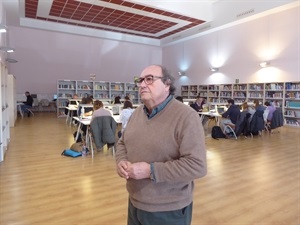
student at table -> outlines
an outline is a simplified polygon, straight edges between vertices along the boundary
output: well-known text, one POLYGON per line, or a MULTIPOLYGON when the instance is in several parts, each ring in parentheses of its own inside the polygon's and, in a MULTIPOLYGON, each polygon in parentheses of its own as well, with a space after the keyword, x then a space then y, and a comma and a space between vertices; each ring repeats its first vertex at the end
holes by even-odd
MULTIPOLYGON (((85 117, 92 116, 94 109, 93 107, 84 107, 81 105, 80 105, 78 109, 78 113, 81 117, 85 117), (84 113, 83 111, 84 108, 84 113)), ((88 104, 93 104, 93 102, 92 98, 88 97, 87 98, 83 98, 81 104, 86 104, 90 105, 88 104)), ((84 137, 86 134, 87 127, 86 125, 82 125, 81 129, 83 133, 84 137)))
POLYGON ((120 116, 120 120, 122 124, 122 128, 121 132, 118 133, 118 137, 120 138, 126 127, 128 121, 134 111, 132 103, 129 101, 125 101, 124 104, 124 106, 120 116))
POLYGON ((77 115, 80 116, 91 116, 93 112, 93 107, 84 107, 81 105, 92 105, 93 103, 93 99, 90 97, 85 97, 87 98, 82 98, 81 104, 79 106, 77 111, 77 115))
MULTIPOLYGON (((76 94, 74 94, 71 101, 68 101, 68 102, 66 106, 67 107, 71 106, 69 105, 74 105, 78 106, 79 102, 78 95, 76 94), (78 99, 78 101, 75 100, 78 99)), ((69 111, 66 107, 65 112, 65 114, 68 115, 69 111)), ((73 116, 77 116, 77 111, 74 111, 73 114, 73 116)))
POLYGON ((30 112, 26 109, 32 108, 33 103, 33 99, 31 95, 30 96, 30 92, 26 91, 25 93, 26 99, 26 101, 22 103, 25 103, 21 105, 20 105, 22 113, 26 112, 28 113, 28 117, 30 117, 30 112))
MULTIPOLYGON (((233 99, 229 99, 227 100, 229 108, 228 109, 226 112, 222 113, 222 117, 225 119, 222 119, 221 123, 221 127, 223 131, 225 127, 227 125, 235 125, 237 121, 239 114, 240 116, 240 111, 239 106, 235 105, 234 101, 233 99)), ((230 132, 230 130, 226 130, 225 133, 226 134, 230 132)))
MULTIPOLYGON (((205 103, 205 98, 203 98, 199 96, 198 95, 195 101, 195 102, 190 105, 194 110, 198 112, 202 112, 203 108, 203 106, 205 103)), ((202 125, 204 126, 210 118, 209 116, 203 116, 202 125)), ((200 116, 201 118, 201 115, 200 116)))
POLYGON ((112 116, 112 112, 103 108, 104 106, 102 101, 98 100, 94 101, 93 105, 94 111, 92 115, 92 119, 96 117, 103 116, 112 116))

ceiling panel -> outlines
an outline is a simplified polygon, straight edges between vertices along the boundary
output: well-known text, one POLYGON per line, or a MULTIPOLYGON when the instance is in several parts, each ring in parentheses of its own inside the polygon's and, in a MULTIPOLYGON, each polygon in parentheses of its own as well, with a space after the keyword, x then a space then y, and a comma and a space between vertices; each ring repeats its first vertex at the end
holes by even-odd
POLYGON ((107 30, 115 32, 156 39, 161 39, 182 31, 186 30, 204 23, 206 21, 182 15, 172 12, 127 1, 117 0, 104 0, 100 1, 78 0, 50 0, 46 2, 43 0, 25 0, 25 17, 27 18, 66 24, 102 30, 107 30))

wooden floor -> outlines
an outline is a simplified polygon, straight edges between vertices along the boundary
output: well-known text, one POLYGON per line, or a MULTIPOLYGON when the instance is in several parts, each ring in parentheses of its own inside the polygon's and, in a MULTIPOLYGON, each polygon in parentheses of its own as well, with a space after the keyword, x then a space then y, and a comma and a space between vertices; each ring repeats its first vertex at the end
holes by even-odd
MULTIPOLYGON (((72 134, 76 129, 67 125, 64 119, 57 119, 55 113, 36 113, 34 117, 18 119, 15 127, 11 129, 11 139, 4 163, 0 163, 0 225, 126 225, 128 196, 125 187, 125 181, 116 175, 114 159, 111 152, 96 153, 94 158, 89 157, 71 158, 60 156, 63 149, 68 148, 73 142, 72 134)), ((208 136, 206 138, 208 162, 208 175, 204 178, 196 181, 195 190, 193 218, 192 225, 300 225, 300 129, 282 127, 280 133, 266 134, 252 139, 226 140, 214 140, 208 136)))

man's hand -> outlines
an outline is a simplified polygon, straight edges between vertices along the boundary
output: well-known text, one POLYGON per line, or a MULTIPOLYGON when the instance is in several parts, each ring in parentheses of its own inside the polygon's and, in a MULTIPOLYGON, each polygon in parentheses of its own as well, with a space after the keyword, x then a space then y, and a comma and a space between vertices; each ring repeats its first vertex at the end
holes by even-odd
POLYGON ((126 161, 120 161, 117 165, 117 172, 120 177, 127 179, 129 179, 129 176, 128 171, 131 164, 130 162, 126 161))
POLYGON ((126 170, 130 178, 138 180, 141 179, 149 178, 150 177, 150 173, 151 169, 150 168, 150 164, 149 164, 145 162, 136 162, 138 163, 133 163, 129 165, 128 166, 126 170))

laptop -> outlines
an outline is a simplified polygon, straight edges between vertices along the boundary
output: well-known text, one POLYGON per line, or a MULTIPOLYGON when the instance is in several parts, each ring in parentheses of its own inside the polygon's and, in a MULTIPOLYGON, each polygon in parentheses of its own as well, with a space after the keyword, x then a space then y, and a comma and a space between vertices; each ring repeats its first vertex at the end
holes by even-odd
POLYGON ((225 111, 226 110, 222 107, 217 107, 217 112, 220 114, 224 113, 225 111))

